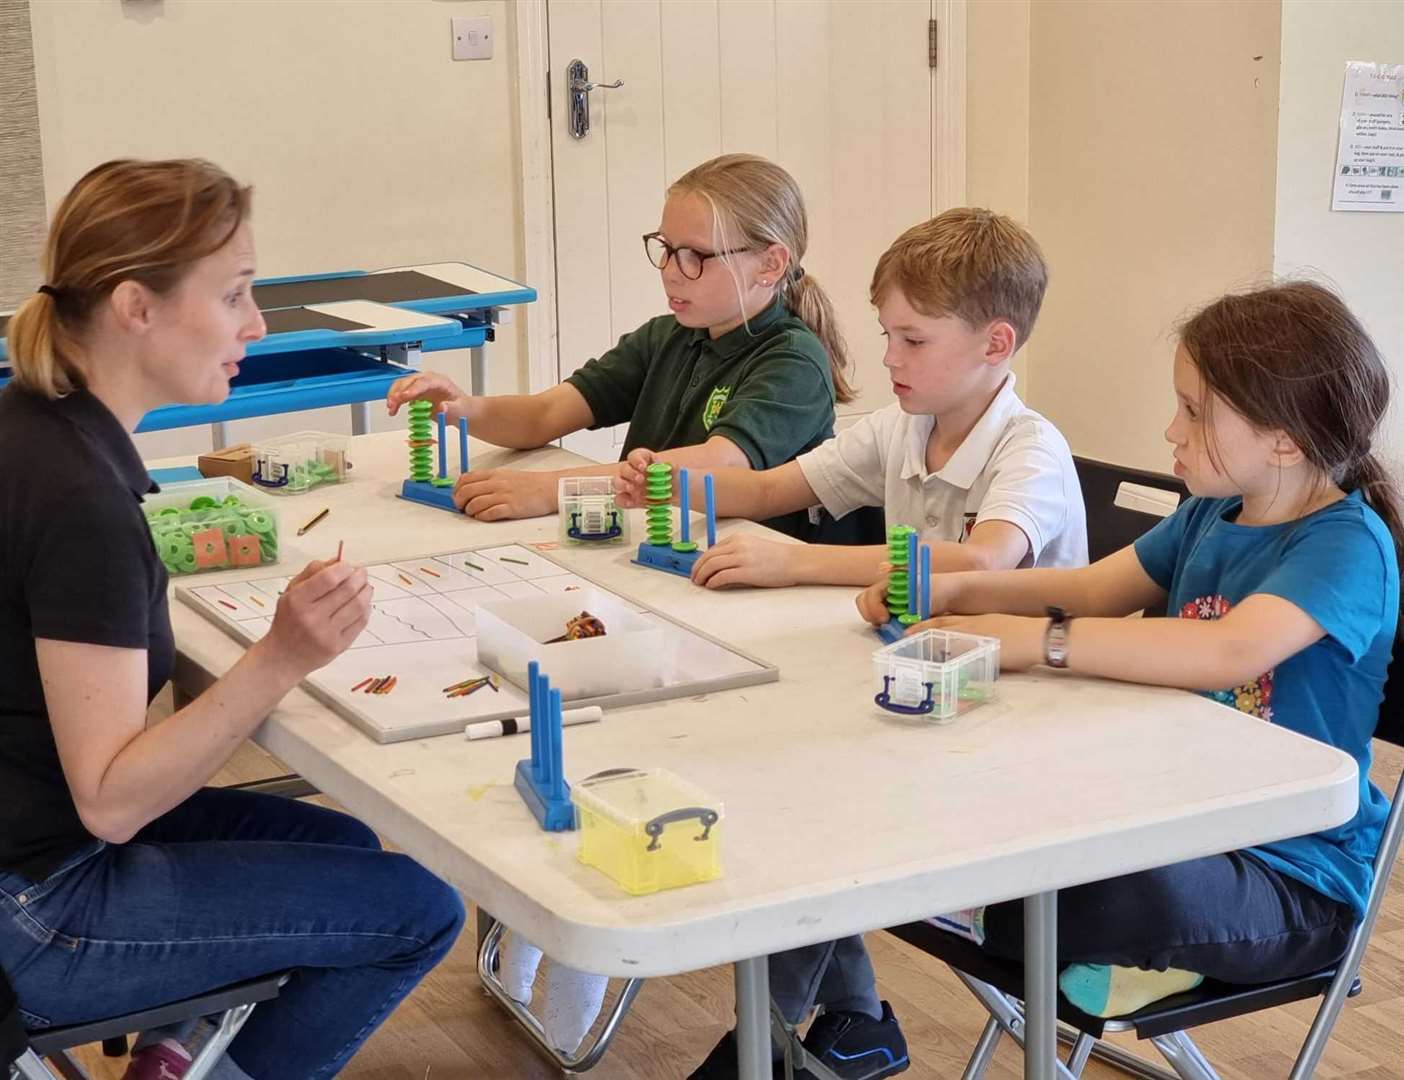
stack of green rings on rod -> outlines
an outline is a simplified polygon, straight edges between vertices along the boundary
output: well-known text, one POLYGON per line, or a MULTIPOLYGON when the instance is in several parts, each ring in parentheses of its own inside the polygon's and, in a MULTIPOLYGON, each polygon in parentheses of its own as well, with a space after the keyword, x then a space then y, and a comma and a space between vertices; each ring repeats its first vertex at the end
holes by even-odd
POLYGON ((911 526, 896 525, 888 527, 888 547, 887 562, 893 567, 889 573, 886 597, 886 605, 891 616, 905 623, 909 623, 909 595, 916 582, 916 568, 908 566, 909 549, 907 537, 915 531, 911 526))
POLYGON ((187 507, 171 506, 146 512, 156 553, 171 575, 188 574, 205 569, 219 569, 233 564, 229 559, 215 565, 201 565, 196 554, 196 536, 217 528, 223 533, 228 551, 234 551, 236 538, 248 536, 257 537, 260 564, 276 563, 278 556, 277 524, 273 514, 261 508, 246 505, 237 495, 231 494, 220 500, 207 495, 194 498, 187 507))
POLYGON ((672 466, 664 462, 654 462, 646 467, 646 508, 645 513, 648 544, 659 546, 672 545, 674 539, 672 517, 672 466))

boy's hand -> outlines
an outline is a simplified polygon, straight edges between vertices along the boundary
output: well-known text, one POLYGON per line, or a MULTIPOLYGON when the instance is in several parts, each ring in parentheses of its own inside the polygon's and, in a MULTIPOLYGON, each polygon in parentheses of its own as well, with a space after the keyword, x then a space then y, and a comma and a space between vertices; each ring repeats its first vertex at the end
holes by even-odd
POLYGON ((694 583, 712 589, 749 585, 763 587, 786 587, 799 583, 795 573, 795 554, 802 549, 799 545, 780 543, 742 534, 728 537, 704 553, 694 565, 692 576, 694 583))
POLYGON ((454 502, 466 515, 485 522, 545 516, 557 512, 558 476, 553 472, 496 469, 469 472, 461 475, 456 482, 453 493, 454 502))
POLYGON ((656 453, 648 449, 641 448, 631 451, 621 464, 614 483, 616 505, 622 508, 640 508, 646 506, 646 471, 649 465, 658 460, 656 453))
POLYGON ((441 374, 426 371, 408 375, 394 382, 388 390, 386 400, 389 415, 395 416, 403 404, 422 399, 432 402, 434 413, 444 412, 448 422, 456 422, 460 416, 466 415, 466 396, 451 379, 441 374))
POLYGON ((884 562, 881 567, 883 575, 880 579, 860 592, 856 598, 856 604, 861 617, 867 622, 875 626, 885 625, 889 620, 890 614, 886 604, 886 594, 888 586, 887 575, 891 568, 890 564, 884 562))
POLYGON ((1001 643, 1000 655, 1001 671, 1020 672, 1044 661, 1044 636, 1049 621, 1045 618, 997 614, 943 616, 927 620, 908 628, 908 635, 928 629, 938 629, 998 639, 1001 643))

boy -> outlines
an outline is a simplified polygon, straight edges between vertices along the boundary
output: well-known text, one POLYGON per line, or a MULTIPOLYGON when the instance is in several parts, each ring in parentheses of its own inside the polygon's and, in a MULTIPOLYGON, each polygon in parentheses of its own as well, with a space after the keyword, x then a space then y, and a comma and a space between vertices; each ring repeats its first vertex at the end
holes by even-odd
MULTIPOLYGON (((788 464, 761 472, 723 470, 713 473, 718 515, 762 519, 821 503, 836 519, 862 506, 884 506, 887 523, 915 526, 931 545, 933 571, 986 570, 1087 564, 1085 511, 1070 451, 1056 428, 1017 397, 1009 363, 1032 331, 1047 284, 1047 266, 1035 240, 1012 220, 986 210, 962 207, 913 227, 898 238, 877 263, 869 293, 888 341, 884 362, 898 400, 788 464)), ((860 936, 777 954, 770 961, 771 996, 787 1020, 796 1024, 817 1004, 825 1008, 804 1039, 806 1047, 843 1078, 873 1080, 907 1069, 906 1043, 888 1005, 878 999, 873 970, 860 936)), ((886 546, 843 547, 787 544, 739 534, 716 545, 697 560, 693 580, 705 586, 826 584, 871 585, 883 576, 886 546)), ((725 1037, 690 1080, 720 1080, 737 1076, 734 1034, 725 1037)), ((640 506, 649 450, 631 453, 621 478, 623 501, 640 506)), ((701 504, 700 476, 691 501, 701 504)))

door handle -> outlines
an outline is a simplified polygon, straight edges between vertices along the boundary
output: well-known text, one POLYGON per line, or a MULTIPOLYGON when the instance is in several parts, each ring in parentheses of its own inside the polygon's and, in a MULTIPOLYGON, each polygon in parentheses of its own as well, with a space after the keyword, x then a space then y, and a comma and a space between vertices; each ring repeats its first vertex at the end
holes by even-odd
POLYGON ((589 71, 585 63, 578 58, 571 61, 566 70, 567 80, 569 131, 571 136, 576 139, 582 139, 588 134, 590 126, 589 101, 589 93, 595 89, 611 89, 623 87, 623 80, 617 80, 613 83, 595 82, 589 81, 589 71))

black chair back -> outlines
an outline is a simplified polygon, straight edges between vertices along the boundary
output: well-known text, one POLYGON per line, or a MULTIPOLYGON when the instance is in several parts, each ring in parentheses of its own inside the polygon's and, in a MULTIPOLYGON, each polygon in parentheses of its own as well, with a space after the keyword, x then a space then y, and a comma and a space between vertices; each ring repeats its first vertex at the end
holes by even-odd
POLYGON ((1188 490, 1180 480, 1172 476, 1114 465, 1086 458, 1073 457, 1087 514, 1087 530, 1090 561, 1095 562, 1131 544, 1161 520, 1157 515, 1115 505, 1121 483, 1130 483, 1175 493, 1182 499, 1188 496, 1188 490))
POLYGON ((1375 733, 1376 738, 1404 748, 1404 672, 1394 667, 1402 661, 1401 652, 1404 648, 1404 641, 1397 641, 1395 647, 1395 661, 1391 665, 1384 689, 1384 697, 1381 705, 1375 733))

